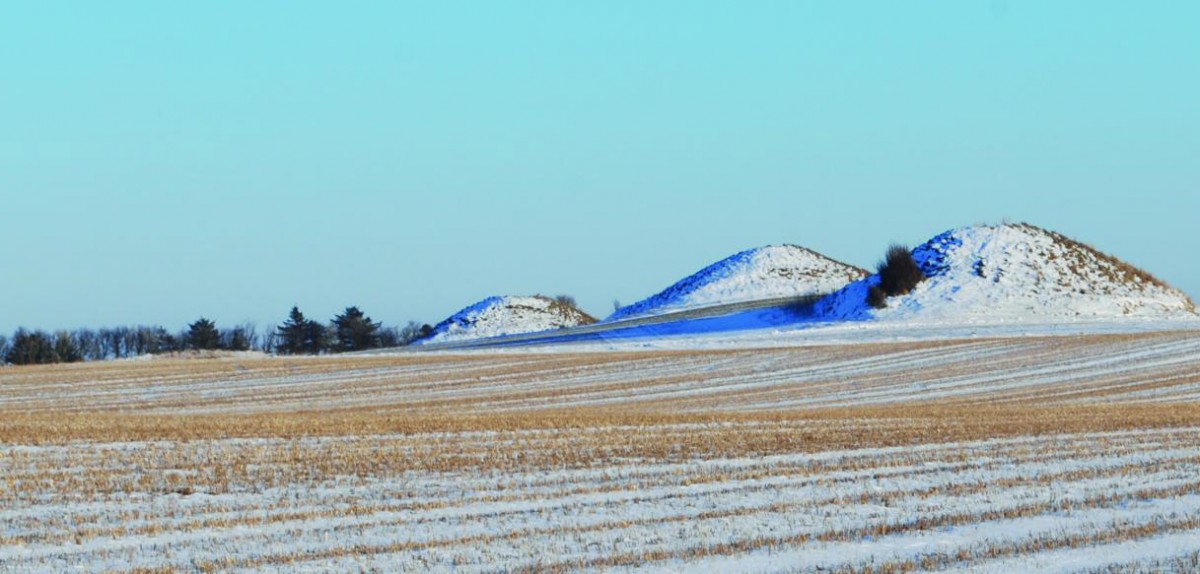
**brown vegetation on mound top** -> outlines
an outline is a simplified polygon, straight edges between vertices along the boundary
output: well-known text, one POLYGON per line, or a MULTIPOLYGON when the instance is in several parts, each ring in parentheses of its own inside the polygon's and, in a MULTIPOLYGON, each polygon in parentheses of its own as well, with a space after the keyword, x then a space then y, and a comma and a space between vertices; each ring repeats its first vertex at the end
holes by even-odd
MULTIPOLYGON (((545 300, 549 302, 549 310, 553 313, 563 318, 565 322, 574 323, 581 325, 589 325, 597 322, 596 318, 584 312, 575 305, 572 298, 563 296, 552 298, 541 295, 535 295, 534 297, 545 300)), ((541 310, 515 305, 513 306, 535 312, 541 310)))
POLYGON ((1067 268, 1077 275, 1083 276, 1082 269, 1089 268, 1101 273, 1107 282, 1117 285, 1124 285, 1141 292, 1148 284, 1177 294, 1187 300, 1190 311, 1195 312, 1194 302, 1185 294, 1147 271, 1100 250, 1088 244, 1068 237, 1060 233, 1038 227, 1028 223, 1012 224, 1016 228, 1047 235, 1057 244, 1062 247, 1067 259, 1066 264, 1067 268), (1093 261, 1099 261, 1101 265, 1096 265, 1093 261))
MULTIPOLYGON (((846 263, 832 258, 809 248, 794 244, 784 244, 785 247, 803 252, 810 255, 815 258, 836 265, 841 269, 846 272, 847 279, 852 282, 872 275, 870 271, 852 264, 846 263)), ((778 275, 787 278, 792 278, 794 274, 788 273, 775 273, 778 275)), ((819 275, 814 274, 810 277, 816 277, 819 275)))

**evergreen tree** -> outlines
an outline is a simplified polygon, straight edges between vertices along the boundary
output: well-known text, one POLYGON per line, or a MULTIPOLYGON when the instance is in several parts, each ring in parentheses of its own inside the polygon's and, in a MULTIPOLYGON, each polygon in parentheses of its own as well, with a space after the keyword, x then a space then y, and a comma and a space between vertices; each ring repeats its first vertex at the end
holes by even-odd
POLYGON ((293 306, 288 319, 277 328, 277 335, 276 350, 281 354, 298 354, 302 352, 303 330, 306 320, 303 314, 297 306, 293 306))
POLYGON ((53 341, 49 335, 41 331, 31 332, 20 327, 14 334, 5 358, 7 362, 15 365, 46 364, 56 362, 53 341))
POLYGON ((206 319, 202 317, 195 322, 188 325, 187 338, 188 346, 193 349, 200 350, 214 350, 220 348, 221 339, 220 334, 213 321, 206 319))
POLYGON ((288 320, 279 326, 277 330, 277 340, 275 344, 276 351, 281 354, 318 354, 325 348, 325 331, 323 326, 315 321, 307 319, 295 305, 290 312, 288 320))
POLYGON ((335 350, 339 352, 346 352, 377 348, 379 344, 379 335, 380 323, 374 322, 355 306, 350 306, 341 314, 336 316, 332 322, 334 328, 335 350))
POLYGON ((309 354, 319 354, 326 350, 328 346, 329 337, 326 328, 320 322, 313 320, 306 321, 303 329, 302 352, 309 354))

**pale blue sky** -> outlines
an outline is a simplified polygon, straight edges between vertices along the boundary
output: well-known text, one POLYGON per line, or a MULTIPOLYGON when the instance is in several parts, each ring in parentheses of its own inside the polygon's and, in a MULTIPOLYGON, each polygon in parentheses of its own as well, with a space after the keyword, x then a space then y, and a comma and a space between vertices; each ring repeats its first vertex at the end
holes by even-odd
POLYGON ((202 314, 220 323, 281 321, 292 304, 322 321, 352 303, 386 323, 433 322, 490 294, 572 293, 594 314, 608 314, 613 298, 631 303, 728 254, 765 243, 798 243, 851 263, 870 267, 892 240, 915 244, 949 227, 1011 218, 1056 229, 1140 265, 1194 295, 1200 294, 1196 231, 1200 197, 1200 4, 1192 2, 427 2, 11 2, 0 3, 0 229, 4 234, 0 295, 0 334, 21 325, 48 329, 142 323, 178 328, 202 314))

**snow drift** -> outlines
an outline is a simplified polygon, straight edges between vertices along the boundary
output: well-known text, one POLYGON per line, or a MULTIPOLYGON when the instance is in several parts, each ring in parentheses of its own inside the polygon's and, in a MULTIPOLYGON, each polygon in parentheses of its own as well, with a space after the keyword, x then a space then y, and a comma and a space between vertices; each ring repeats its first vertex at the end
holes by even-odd
POLYGON ((800 297, 834 292, 851 282, 865 277, 868 273, 862 269, 836 261, 806 248, 793 245, 772 245, 743 251, 717 262, 682 280, 653 296, 620 309, 607 318, 606 322, 661 314, 715 305, 785 297, 800 297))
POLYGON ((888 299, 886 308, 874 310, 866 302, 868 289, 879 281, 876 275, 851 284, 817 303, 813 315, 826 320, 897 319, 923 319, 952 322, 1077 320, 1128 317, 1151 318, 1196 318, 1195 305, 1186 295, 1127 263, 1057 233, 1026 224, 1009 224, 993 226, 972 226, 946 231, 914 249, 913 256, 928 278, 909 294, 888 299))
POLYGON ((595 323, 595 319, 572 306, 564 304, 544 296, 493 296, 465 308, 438 324, 427 338, 423 339, 421 343, 449 342, 546 331, 595 323))

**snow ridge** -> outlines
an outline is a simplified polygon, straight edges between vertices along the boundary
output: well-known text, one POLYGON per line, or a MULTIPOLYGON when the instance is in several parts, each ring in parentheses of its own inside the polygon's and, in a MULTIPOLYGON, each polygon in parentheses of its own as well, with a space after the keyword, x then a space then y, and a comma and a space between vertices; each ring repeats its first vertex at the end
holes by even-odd
POLYGON ((912 319, 1007 322, 1046 319, 1079 320, 1121 317, 1165 319, 1179 318, 1196 319, 1195 304, 1184 294, 1131 265, 1057 233, 1026 224, 963 227, 942 233, 914 249, 913 256, 928 277, 910 294, 889 299, 886 309, 873 310, 865 303, 866 290, 878 280, 877 275, 855 283, 817 303, 816 316, 829 320, 912 319))
POLYGON ((679 281, 659 293, 641 301, 621 308, 605 319, 606 322, 691 309, 714 305, 784 297, 799 297, 833 292, 849 283, 867 275, 866 271, 837 261, 800 246, 784 244, 767 246, 743 251, 708 266, 696 273, 679 281))
POLYGON ((461 310, 435 326, 431 334, 419 343, 438 343, 545 331, 594 323, 595 319, 573 307, 540 295, 536 296, 492 296, 461 310))

